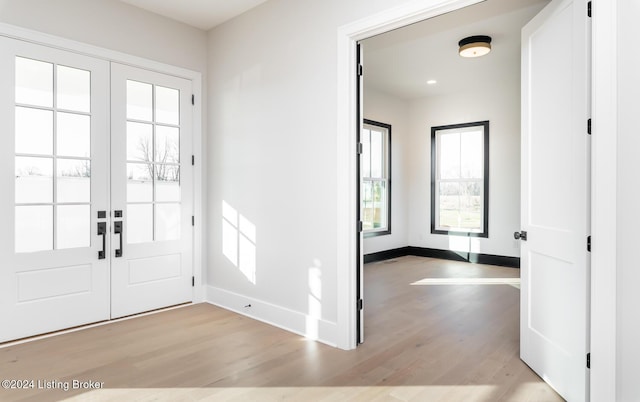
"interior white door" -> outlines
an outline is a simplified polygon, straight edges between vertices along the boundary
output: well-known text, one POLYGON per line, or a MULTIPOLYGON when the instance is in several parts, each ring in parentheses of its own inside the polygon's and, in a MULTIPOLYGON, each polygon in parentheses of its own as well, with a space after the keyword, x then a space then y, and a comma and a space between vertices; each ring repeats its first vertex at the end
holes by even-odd
POLYGON ((104 250, 109 246, 106 234, 106 219, 98 219, 98 212, 108 210, 107 154, 108 144, 108 62, 0 36, 0 168, 0 208, 5 216, 0 236, 0 342, 109 319, 109 265, 104 250), (98 224, 104 228, 105 235, 98 235, 98 224))
POLYGON ((111 314, 114 318, 192 301, 192 213, 193 209, 192 134, 192 81, 123 65, 111 63, 111 194, 113 230, 111 314))
POLYGON ((521 242, 521 358, 562 396, 569 401, 588 401, 588 371, 586 367, 586 355, 588 351, 589 277, 590 268, 587 247, 589 224, 589 136, 587 132, 590 99, 589 80, 589 31, 586 0, 553 0, 522 30, 522 164, 521 221, 527 240, 521 242))

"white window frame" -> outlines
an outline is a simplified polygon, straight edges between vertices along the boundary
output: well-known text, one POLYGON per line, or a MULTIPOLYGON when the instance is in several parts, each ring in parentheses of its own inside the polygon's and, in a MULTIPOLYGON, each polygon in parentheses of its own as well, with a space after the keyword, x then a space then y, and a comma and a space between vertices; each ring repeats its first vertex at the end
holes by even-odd
MULTIPOLYGON (((386 219, 384 219, 385 225, 377 228, 363 229, 364 237, 370 237, 383 235, 387 235, 391 233, 391 125, 371 120, 363 119, 363 137, 365 129, 380 132, 382 133, 382 164, 383 166, 382 177, 377 177, 365 176, 365 171, 364 167, 367 163, 371 164, 371 157, 366 161, 365 155, 371 155, 370 148, 368 153, 363 148, 362 161, 363 170, 362 185, 362 207, 364 212, 365 195, 364 195, 365 183, 369 182, 373 185, 375 183, 383 183, 385 189, 382 209, 386 215, 386 219)), ((368 171, 371 172, 371 167, 368 171)), ((362 141, 364 147, 364 142, 362 141)))
POLYGON ((431 127, 431 145, 432 149, 431 156, 431 234, 459 235, 473 237, 488 237, 489 189, 489 121, 481 121, 477 122, 431 127), (467 132, 471 130, 476 130, 482 128, 483 134, 482 149, 478 150, 481 154, 483 167, 482 177, 478 178, 465 178, 445 179, 441 178, 440 165, 441 157, 440 142, 440 138, 445 135, 467 132), (481 203, 480 207, 481 215, 479 229, 475 229, 456 227, 447 227, 441 226, 439 218, 440 216, 440 184, 443 183, 480 183, 480 197, 481 203))

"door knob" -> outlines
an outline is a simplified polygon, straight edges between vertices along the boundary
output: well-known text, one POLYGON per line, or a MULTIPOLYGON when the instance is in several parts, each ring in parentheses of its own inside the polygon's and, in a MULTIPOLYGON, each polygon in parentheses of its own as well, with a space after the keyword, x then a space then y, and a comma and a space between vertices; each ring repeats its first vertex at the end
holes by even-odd
POLYGON ((527 239, 527 233, 526 231, 522 231, 520 232, 514 232, 514 238, 517 240, 521 240, 526 241, 527 239))

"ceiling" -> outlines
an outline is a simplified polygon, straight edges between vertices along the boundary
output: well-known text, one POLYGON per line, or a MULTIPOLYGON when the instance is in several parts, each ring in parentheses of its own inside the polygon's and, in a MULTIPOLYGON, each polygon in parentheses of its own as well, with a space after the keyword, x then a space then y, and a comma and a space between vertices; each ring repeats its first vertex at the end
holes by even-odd
POLYGON ((521 28, 550 0, 488 0, 481 3, 383 34, 362 41, 364 72, 364 89, 374 88, 389 95, 406 100, 416 99, 479 88, 491 89, 499 86, 507 74, 519 74, 521 28), (492 37, 492 50, 488 55, 473 59, 462 58, 458 54, 458 40, 471 35, 488 35, 492 37), (426 84, 430 80, 437 80, 436 84, 426 84))
POLYGON ((121 1, 146 10, 187 24, 203 30, 208 30, 249 10, 263 3, 268 0, 160 0, 119 0, 121 1))
MULTIPOLYGON (((472 86, 476 89, 483 86, 489 89, 499 84, 506 74, 519 74, 520 46, 520 29, 550 0, 487 0, 481 3, 364 40, 362 42, 365 72, 365 89, 373 88, 401 99, 409 100, 462 91, 472 86), (492 51, 486 56, 475 59, 464 59, 457 54, 459 40, 470 35, 488 35, 492 37, 492 51), (430 80, 437 80, 435 85, 426 84, 430 80)), ((119 0, 125 3, 150 11, 204 30, 208 30, 263 3, 268 0, 119 0)))

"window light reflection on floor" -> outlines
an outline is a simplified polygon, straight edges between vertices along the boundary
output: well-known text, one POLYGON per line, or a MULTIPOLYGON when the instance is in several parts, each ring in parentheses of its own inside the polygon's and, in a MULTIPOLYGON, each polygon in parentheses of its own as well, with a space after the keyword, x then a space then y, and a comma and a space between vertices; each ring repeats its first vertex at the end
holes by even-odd
POLYGON ((520 286, 520 278, 515 277, 509 278, 484 278, 474 277, 470 278, 464 277, 447 277, 445 278, 425 278, 415 282, 411 283, 411 285, 510 285, 519 288, 520 286))

